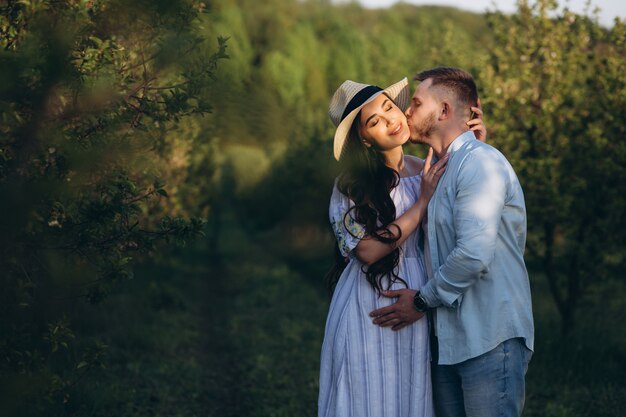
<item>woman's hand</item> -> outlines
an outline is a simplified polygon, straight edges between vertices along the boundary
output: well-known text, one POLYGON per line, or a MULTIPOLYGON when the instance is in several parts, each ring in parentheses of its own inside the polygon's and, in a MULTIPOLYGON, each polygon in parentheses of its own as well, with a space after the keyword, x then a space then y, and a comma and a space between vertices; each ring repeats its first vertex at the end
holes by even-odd
POLYGON ((429 202, 434 192, 441 177, 445 171, 449 155, 447 154, 433 165, 432 166, 433 149, 430 148, 423 168, 421 186, 420 199, 423 199, 426 204, 429 202))
POLYGON ((391 231, 391 236, 398 238, 395 242, 389 243, 385 243, 373 238, 367 236, 359 241, 354 251, 358 260, 367 265, 371 265, 381 259, 402 244, 417 228, 421 223, 427 211, 427 205, 435 190, 440 178, 445 171, 448 158, 447 154, 439 161, 431 166, 433 154, 433 150, 430 149, 424 165, 422 173, 421 190, 419 200, 393 222, 388 225, 386 231, 391 231))
POLYGON ((486 142, 487 136, 487 132, 486 127, 483 121, 483 112, 481 106, 480 99, 478 99, 476 107, 471 107, 472 112, 476 114, 476 118, 473 119, 467 122, 466 123, 471 131, 474 131, 476 138, 482 142, 486 142))

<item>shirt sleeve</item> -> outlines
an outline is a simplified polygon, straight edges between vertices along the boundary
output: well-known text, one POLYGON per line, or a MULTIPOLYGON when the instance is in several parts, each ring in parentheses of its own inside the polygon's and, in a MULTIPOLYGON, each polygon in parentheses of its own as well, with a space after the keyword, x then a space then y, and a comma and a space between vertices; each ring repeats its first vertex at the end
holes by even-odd
POLYGON ((421 290, 421 294, 430 307, 437 307, 443 305, 449 307, 457 307, 464 293, 483 275, 487 273, 494 256, 500 222, 506 196, 508 175, 502 160, 495 153, 488 150, 477 150, 469 155, 460 168, 457 180, 457 192, 452 211, 456 236, 456 245, 428 283, 421 290))
POLYGON ((339 249, 344 257, 348 257, 351 251, 357 246, 359 242, 365 235, 365 227, 354 219, 353 212, 349 209, 355 205, 349 198, 339 191, 335 184, 332 193, 329 210, 329 217, 332 228, 338 243, 339 249))

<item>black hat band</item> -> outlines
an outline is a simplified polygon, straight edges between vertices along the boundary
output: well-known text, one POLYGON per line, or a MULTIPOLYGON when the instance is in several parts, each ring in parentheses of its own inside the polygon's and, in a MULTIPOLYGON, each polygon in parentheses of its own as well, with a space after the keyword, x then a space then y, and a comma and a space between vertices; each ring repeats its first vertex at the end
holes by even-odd
POLYGON ((341 117, 342 122, 348 114, 349 114, 355 109, 360 106, 375 93, 384 90, 377 86, 370 85, 364 88, 357 93, 350 101, 347 105, 341 117))

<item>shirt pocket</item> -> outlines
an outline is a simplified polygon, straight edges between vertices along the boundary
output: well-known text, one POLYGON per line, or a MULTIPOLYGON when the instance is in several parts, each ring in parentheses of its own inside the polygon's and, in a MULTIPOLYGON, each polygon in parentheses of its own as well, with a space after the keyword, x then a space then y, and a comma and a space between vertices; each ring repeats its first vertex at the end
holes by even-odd
POLYGON ((435 222, 438 228, 442 228, 447 229, 453 226, 454 218, 453 220, 454 191, 450 185, 445 185, 441 191, 436 194, 436 218, 435 222))

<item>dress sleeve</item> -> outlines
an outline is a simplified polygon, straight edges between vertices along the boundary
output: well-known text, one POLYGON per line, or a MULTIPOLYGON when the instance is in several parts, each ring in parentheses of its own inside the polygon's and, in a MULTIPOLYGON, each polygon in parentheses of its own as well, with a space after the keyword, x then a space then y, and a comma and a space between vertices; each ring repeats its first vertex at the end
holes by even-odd
POLYGON ((329 212, 329 216, 333 231, 337 240, 340 251, 344 257, 348 257, 351 251, 356 247, 359 242, 365 235, 365 227, 353 218, 353 210, 346 217, 346 214, 354 204, 349 198, 339 191, 335 184, 330 202, 329 212))

